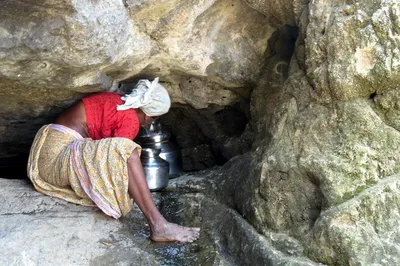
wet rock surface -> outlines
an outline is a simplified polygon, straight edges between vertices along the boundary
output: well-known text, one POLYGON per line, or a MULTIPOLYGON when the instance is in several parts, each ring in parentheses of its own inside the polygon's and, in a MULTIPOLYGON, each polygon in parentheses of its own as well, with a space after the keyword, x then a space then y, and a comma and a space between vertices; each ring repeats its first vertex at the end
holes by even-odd
POLYGON ((171 181, 171 186, 164 192, 153 194, 156 204, 167 219, 176 223, 202 227, 200 240, 190 244, 176 243, 152 243, 148 237, 148 228, 143 216, 137 207, 127 216, 119 220, 109 218, 96 208, 74 205, 61 200, 45 196, 35 191, 28 180, 12 180, 0 178, 1 201, 0 224, 0 245, 3 255, 0 259, 1 265, 52 265, 56 264, 65 265, 190 265, 276 265, 288 263, 292 265, 316 265, 307 259, 298 255, 290 256, 275 249, 265 237, 259 234, 235 211, 205 195, 210 189, 210 179, 193 176, 182 176, 171 181))

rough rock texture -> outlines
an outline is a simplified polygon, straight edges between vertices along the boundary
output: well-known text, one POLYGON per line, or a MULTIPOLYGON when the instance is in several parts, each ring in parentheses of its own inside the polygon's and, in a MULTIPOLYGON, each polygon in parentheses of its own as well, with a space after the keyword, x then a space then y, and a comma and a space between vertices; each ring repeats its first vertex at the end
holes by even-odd
POLYGON ((380 94, 397 88, 398 82, 398 70, 400 61, 398 37, 400 24, 398 18, 400 11, 398 1, 379 1, 369 2, 359 1, 346 5, 338 1, 315 1, 310 7, 310 22, 307 28, 306 53, 306 69, 310 83, 318 96, 320 102, 329 103, 354 99, 362 97, 366 98, 375 93, 380 94))
POLYGON ((194 176, 186 176, 172 181, 167 193, 152 193, 157 205, 165 217, 173 222, 189 224, 201 227, 201 238, 193 243, 152 243, 148 238, 148 229, 145 225, 145 221, 137 207, 127 216, 119 220, 109 218, 96 208, 79 206, 46 196, 34 191, 28 181, 0 179, 0 246, 2 253, 0 260, 1 265, 171 265, 197 265, 214 266, 237 265, 318 265, 298 254, 286 254, 269 245, 269 241, 257 232, 236 212, 202 194, 209 191, 209 182, 203 178, 194 176), (232 234, 234 234, 237 241, 232 241, 232 234))
POLYGON ((185 106, 181 106, 174 108, 167 114, 163 116, 162 121, 168 126, 175 136, 177 144, 182 150, 183 156, 184 170, 189 171, 200 170, 224 163, 233 157, 249 151, 254 137, 248 133, 252 130, 247 128, 248 122, 247 115, 242 111, 249 108, 243 104, 236 104, 236 105, 222 109, 219 106, 212 109, 204 109, 198 110, 185 106), (180 124, 175 122, 180 120, 180 124))
POLYGON ((200 108, 207 108, 210 104, 223 106, 230 105, 249 95, 250 85, 257 82, 259 70, 267 54, 267 42, 274 29, 267 22, 265 17, 239 0, 212 0, 129 1, 110 0, 92 1, 45 1, 39 5, 34 1, 15 2, 6 0, 1 3, 0 16, 0 95, 6 95, 0 99, 1 111, 7 109, 7 117, 0 121, 0 144, 7 143, 6 147, 0 151, 1 156, 26 150, 26 146, 11 142, 13 138, 24 139, 28 146, 39 124, 51 122, 53 118, 51 114, 60 112, 59 105, 66 107, 85 93, 108 90, 117 90, 119 81, 145 77, 152 78, 159 76, 169 91, 174 102, 188 104, 200 108), (18 128, 19 135, 5 136, 7 132, 18 128), (25 102, 24 111, 27 115, 20 117, 21 107, 25 102), (42 94, 53 94, 46 97, 42 94))
POLYGON ((22 153, 28 154, 34 135, 40 127, 54 120, 56 116, 65 108, 73 103, 73 102, 83 94, 74 91, 22 86, 17 82, 9 80, 0 79, 0 157, 9 156, 22 153))
POLYGON ((309 236, 310 240, 308 248, 310 252, 310 256, 317 260, 333 265, 399 265, 400 261, 400 229, 399 225, 400 213, 398 206, 400 201, 400 175, 395 175, 384 179, 380 181, 373 187, 364 191, 352 199, 344 203, 327 210, 316 223, 309 236))
MULTIPOLYGON (((173 97, 175 111, 164 119, 172 125, 185 120, 176 130, 177 140, 187 153, 191 167, 200 170, 202 161, 190 162, 191 154, 203 155, 205 166, 217 164, 216 151, 228 164, 211 173, 207 194, 235 209, 268 240, 250 248, 229 232, 219 239, 236 254, 253 249, 256 258, 271 244, 280 255, 299 257, 305 254, 315 261, 333 265, 397 265, 400 259, 398 176, 400 169, 400 156, 397 151, 400 144, 399 67, 400 4, 393 0, 360 1, 314 0, 279 1, 271 0, 228 0, 106 1, 46 1, 40 4, 29 1, 2 1, 0 12, 0 157, 26 150, 37 128, 80 97, 91 92, 105 90, 122 90, 139 78, 159 76, 173 97), (226 131, 224 111, 250 99, 250 106, 238 108, 249 123, 233 134, 226 131), (246 153, 254 140, 251 152, 246 153), (126 85, 117 85, 122 79, 126 85)), ((241 225, 229 224, 230 228, 221 230, 240 229, 241 225)), ((221 219, 220 213, 208 211, 221 219)))
MULTIPOLYGON (((88 265, 92 264, 99 265, 129 265, 133 264, 144 265, 158 265, 154 256, 146 251, 134 241, 133 237, 129 237, 129 232, 124 232, 124 224, 106 216, 94 208, 79 206, 60 200, 48 197, 34 191, 32 186, 27 181, 0 179, 1 192, 0 197, 1 206, 0 217, 0 246, 2 253, 0 264, 5 265, 88 265)), ((144 223, 143 219, 137 219, 137 222, 144 223)))
MULTIPOLYGON (((400 211, 400 202, 397 196, 397 177, 388 177, 400 171, 400 157, 396 149, 400 144, 400 136, 397 119, 398 115, 398 42, 400 5, 395 1, 353 1, 346 4, 341 1, 312 1, 309 5, 308 23, 305 15, 298 18, 300 29, 287 79, 266 104, 252 105, 252 113, 256 119, 258 131, 253 159, 250 164, 250 179, 244 182, 243 191, 234 201, 242 214, 261 232, 266 232, 270 229, 293 236, 302 242, 313 259, 332 265, 397 265, 400 255, 397 237, 400 224, 396 214, 400 211), (388 210, 393 213, 393 219, 389 217, 388 210)), ((266 71, 257 87, 254 95, 262 95, 264 90, 274 91, 269 84, 271 80, 279 85, 266 71)))
POLYGON ((278 1, 280 0, 244 0, 248 5, 262 13, 268 18, 271 24, 280 27, 286 24, 291 25, 295 25, 298 18, 301 14, 304 8, 310 1, 308 0, 278 1))

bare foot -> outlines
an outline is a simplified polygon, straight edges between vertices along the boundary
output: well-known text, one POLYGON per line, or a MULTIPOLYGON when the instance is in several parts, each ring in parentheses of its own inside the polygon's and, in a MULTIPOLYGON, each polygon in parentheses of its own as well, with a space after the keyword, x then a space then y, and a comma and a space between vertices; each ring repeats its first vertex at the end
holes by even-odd
POLYGON ((181 242, 192 242, 198 239, 200 230, 200 228, 194 227, 186 227, 178 225, 173 223, 165 222, 165 223, 152 229, 150 238, 154 241, 161 242, 172 242, 176 241, 181 242))

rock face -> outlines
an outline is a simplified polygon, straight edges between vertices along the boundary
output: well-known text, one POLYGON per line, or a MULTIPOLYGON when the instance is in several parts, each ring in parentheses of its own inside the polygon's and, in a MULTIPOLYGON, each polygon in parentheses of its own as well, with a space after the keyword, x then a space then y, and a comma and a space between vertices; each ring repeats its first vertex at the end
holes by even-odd
POLYGON ((261 96, 266 89, 274 93, 274 100, 268 101, 266 105, 252 105, 260 129, 250 173, 251 180, 246 181, 246 185, 236 200, 240 212, 246 217, 261 231, 267 233, 270 229, 291 235, 303 242, 309 256, 321 262, 333 265, 386 265, 397 264, 400 257, 398 235, 399 222, 397 218, 400 202, 397 196, 398 177, 392 175, 399 172, 400 158, 397 149, 400 143, 400 135, 397 121, 398 81, 398 45, 395 40, 398 35, 400 5, 394 1, 378 1, 371 3, 356 1, 346 5, 339 1, 314 1, 308 5, 308 21, 301 16, 298 22, 300 29, 294 55, 290 63, 288 78, 278 91, 268 87, 269 73, 264 73, 255 93, 261 96))
POLYGON ((153 77, 159 76, 169 91, 174 102, 193 105, 197 108, 207 108, 210 104, 222 106, 230 105, 249 95, 250 85, 256 83, 260 68, 267 54, 267 41, 274 30, 267 22, 264 16, 238 0, 220 1, 173 0, 167 1, 118 1, 114 0, 88 1, 72 1, 48 1, 38 6, 33 2, 22 2, 6 1, 2 3, 0 26, 0 56, 1 60, 0 75, 0 102, 1 110, 4 114, 4 121, 0 121, 0 143, 5 146, 1 150, 1 156, 22 151, 19 141, 13 145, 12 140, 22 136, 28 146, 40 124, 51 121, 55 114, 85 93, 108 90, 116 90, 118 82, 134 78, 153 77), (21 133, 14 136, 16 130, 21 133))
POLYGON ((400 259, 399 215, 400 211, 399 186, 400 156, 396 149, 400 146, 399 67, 400 4, 395 0, 360 1, 304 0, 286 1, 264 0, 221 0, 111 1, 45 1, 39 5, 32 1, 2 1, 0 12, 0 157, 26 151, 37 129, 73 102, 88 93, 107 90, 118 91, 142 77, 159 77, 170 93, 175 106, 164 122, 173 127, 178 141, 188 155, 187 162, 192 171, 215 165, 218 159, 229 162, 215 173, 214 197, 234 208, 262 234, 273 239, 272 243, 288 254, 305 254, 314 261, 334 265, 397 265, 400 259), (190 155, 197 154, 202 160, 192 161, 190 155), (294 241, 282 241, 288 236, 294 241), (232 118, 243 116, 241 121, 232 118), (178 126, 176 121, 186 121, 178 126))
POLYGON ((268 55, 267 42, 274 29, 266 21, 264 16, 240 1, 214 1, 95 1, 79 2, 73 1, 46 1, 39 5, 31 1, 23 2, 5 1, 1 3, 0 38, 0 158, 27 153, 36 132, 42 125, 53 121, 56 115, 75 101, 88 93, 107 90, 116 91, 120 81, 127 83, 138 78, 159 76, 169 91, 174 103, 185 104, 201 109, 210 108, 203 116, 198 116, 196 123, 200 125, 200 142, 182 146, 187 155, 187 170, 197 170, 218 164, 214 151, 224 155, 223 160, 227 160, 243 150, 236 135, 220 133, 222 128, 216 126, 217 119, 212 118, 214 113, 249 97, 250 85, 256 83, 260 67, 268 55), (212 132, 203 121, 209 121, 218 132, 212 132), (215 140, 213 144, 209 143, 208 138, 215 140), (240 14, 241 20, 236 20, 240 14), (207 154, 204 160, 204 150, 207 154))
POLYGON ((352 199, 344 203, 331 208, 322 214, 316 223, 309 235, 310 244, 309 248, 310 254, 314 259, 333 265, 343 264, 358 265, 371 265, 375 264, 384 265, 397 265, 400 263, 399 252, 399 238, 400 232, 398 224, 400 217, 399 209, 392 206, 398 206, 399 201, 400 175, 395 175, 382 180, 372 187, 360 193, 352 199))
POLYGON ((308 4, 309 0, 299 0, 289 1, 269 0, 271 1, 263 0, 244 0, 248 5, 257 10, 266 16, 269 20, 271 24, 279 27, 286 24, 291 25, 295 25, 298 18, 301 14, 306 4, 308 4))

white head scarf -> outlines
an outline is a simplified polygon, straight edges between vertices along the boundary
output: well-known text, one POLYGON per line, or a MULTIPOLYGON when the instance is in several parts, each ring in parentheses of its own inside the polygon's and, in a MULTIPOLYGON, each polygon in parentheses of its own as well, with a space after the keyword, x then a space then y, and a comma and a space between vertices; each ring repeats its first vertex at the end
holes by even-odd
POLYGON ((121 97, 121 99, 126 102, 122 105, 117 105, 117 110, 126 110, 130 108, 140 108, 146 115, 151 117, 155 116, 159 116, 167 113, 171 105, 170 98, 166 89, 162 85, 158 83, 159 78, 157 76, 152 83, 151 81, 144 79, 140 80, 130 94, 121 97))

